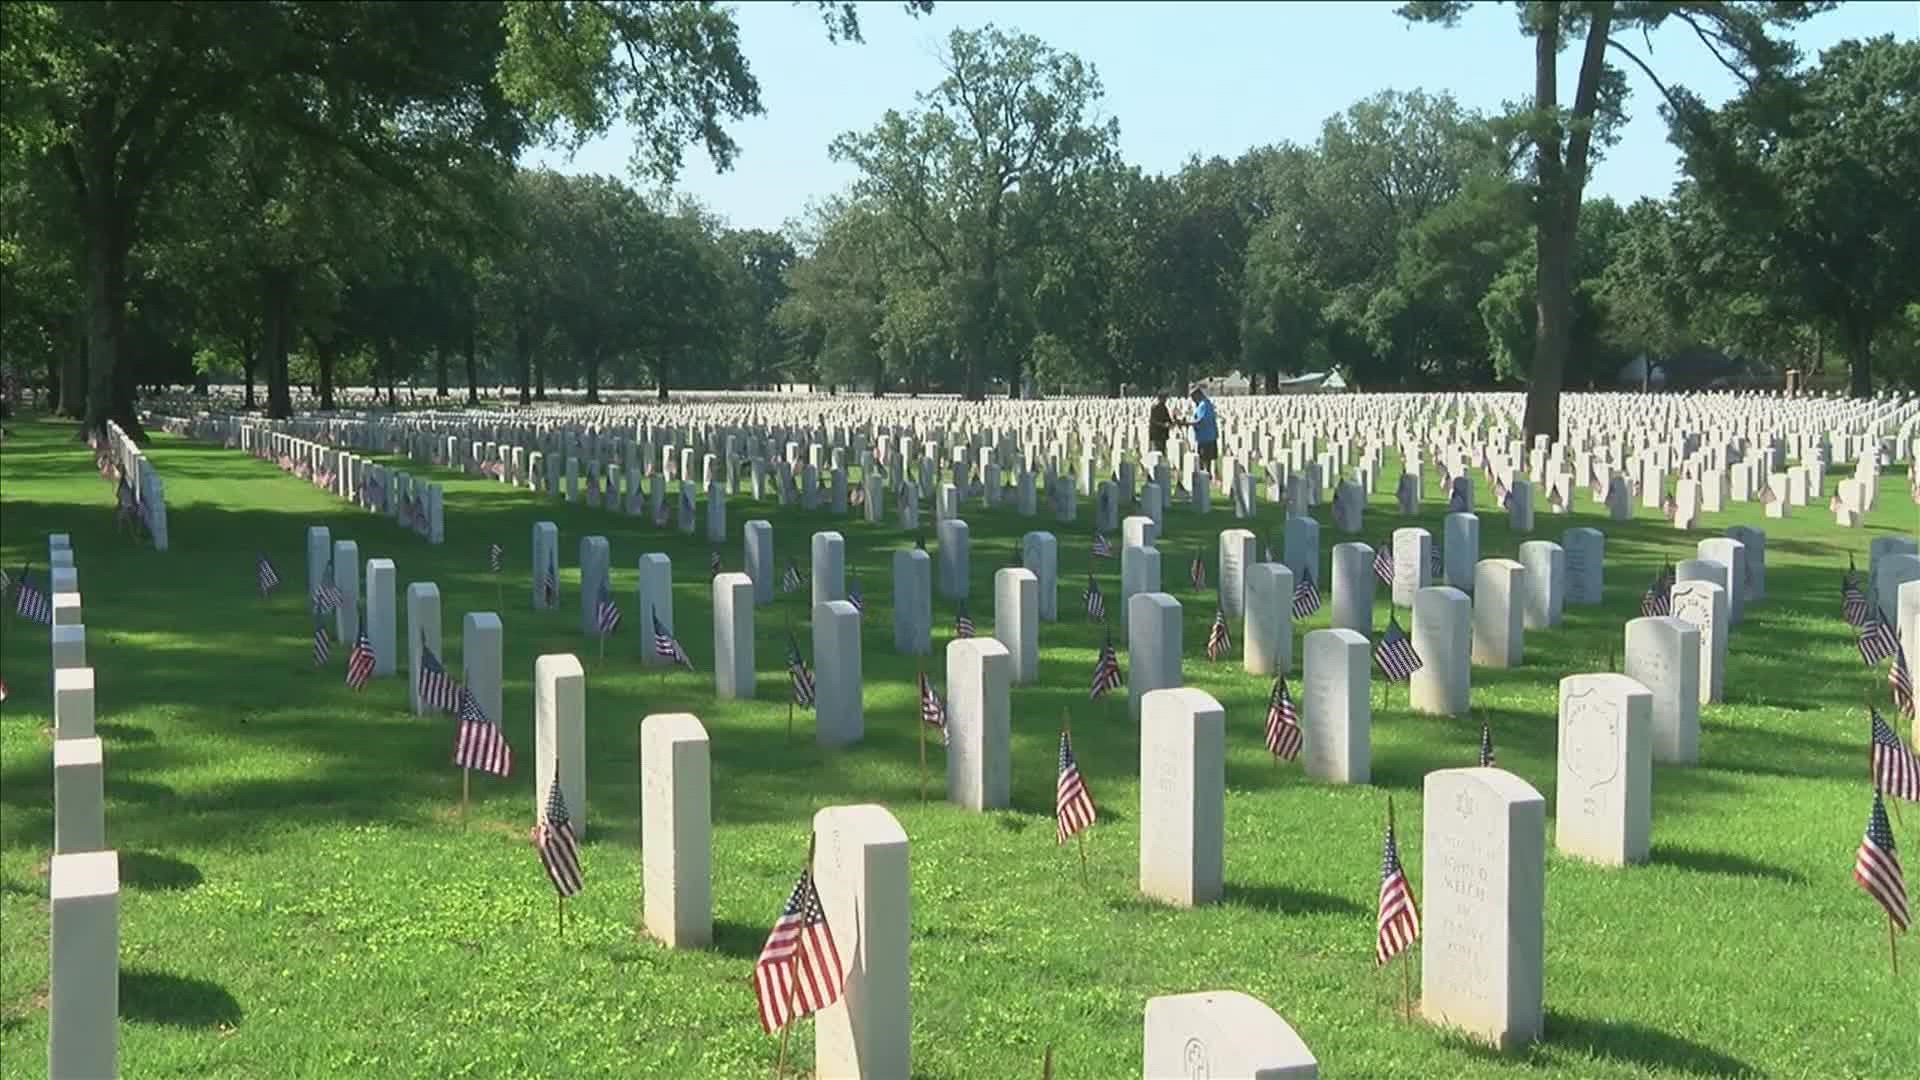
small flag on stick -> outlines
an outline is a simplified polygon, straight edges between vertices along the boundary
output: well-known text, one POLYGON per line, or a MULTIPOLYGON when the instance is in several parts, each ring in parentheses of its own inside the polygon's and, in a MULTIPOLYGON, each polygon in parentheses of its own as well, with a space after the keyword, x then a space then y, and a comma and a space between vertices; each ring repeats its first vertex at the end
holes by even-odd
POLYGON ((1290 761, 1296 758, 1303 746, 1303 731, 1299 723, 1297 710, 1289 695, 1284 674, 1276 678, 1270 697, 1265 726, 1265 742, 1268 750, 1277 758, 1290 761))
POLYGON ((557 766, 550 785, 542 819, 532 829, 530 837, 549 879, 562 899, 578 894, 583 889, 583 878, 577 841, 571 828, 568 810, 561 788, 557 766))
POLYGON ((1381 966, 1411 945, 1418 938, 1419 927, 1417 906, 1399 858, 1390 803, 1388 820, 1383 847, 1376 928, 1376 965, 1381 966))
POLYGON ((789 1023, 836 1003, 843 991, 843 976, 836 944, 811 873, 811 852, 808 867, 801 873, 756 960, 751 978, 762 1030, 769 1033, 782 1029, 789 1023))
POLYGON ((1206 647, 1206 654, 1210 660, 1217 661, 1230 654, 1232 647, 1232 642, 1223 609, 1217 607, 1215 618, 1210 627, 1206 647))
POLYGON ((262 597, 267 597, 280 583, 280 579, 270 560, 262 553, 257 555, 256 574, 258 588, 262 597))
POLYGON ((1056 844, 1063 844, 1070 838, 1093 824, 1097 816, 1095 808, 1080 772, 1072 750, 1069 731, 1063 726, 1060 737, 1058 771, 1056 791, 1056 844))
POLYGON ((1123 681, 1113 644, 1111 631, 1109 627, 1093 668, 1090 696, 1090 700, 1096 700, 1105 693, 1121 686, 1123 681))
POLYGON ((1894 930, 1903 932, 1909 927, 1911 918, 1906 887, 1893 836, 1881 793, 1876 790, 1864 836, 1857 852, 1853 875, 1862 888, 1883 907, 1894 930))

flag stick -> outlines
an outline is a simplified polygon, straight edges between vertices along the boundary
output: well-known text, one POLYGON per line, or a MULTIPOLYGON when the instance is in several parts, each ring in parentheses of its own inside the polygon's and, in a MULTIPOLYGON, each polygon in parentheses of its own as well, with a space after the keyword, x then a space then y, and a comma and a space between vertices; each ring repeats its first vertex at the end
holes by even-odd
POLYGON ((1402 957, 1400 966, 1403 974, 1403 997, 1406 1020, 1411 1024, 1411 978, 1410 974, 1411 952, 1406 952, 1402 957))
POLYGON ((469 795, 470 775, 471 771, 470 767, 463 767, 462 774, 462 795, 460 817, 463 833, 466 828, 469 795))
POLYGON ((605 656, 606 638, 607 634, 603 631, 599 636, 599 660, 604 661, 605 656))
POLYGON ((789 987, 786 1002, 786 1012, 790 1019, 782 1025, 778 1047, 774 1077, 777 1080, 784 1076, 784 1065, 790 1032, 795 1020, 790 1016, 798 984, 797 972, 789 971, 789 987))
MULTIPOLYGON (((1082 873, 1083 886, 1091 888, 1088 876, 1088 870, 1085 829, 1083 827, 1076 835, 1082 873)), ((1068 711, 1063 708, 1062 715, 1062 735, 1070 738, 1070 717, 1068 711)))
POLYGON ((1053 1072, 1053 1049, 1050 1043, 1046 1045, 1043 1058, 1043 1065, 1042 1080, 1052 1080, 1053 1072))
POLYGON ((1898 976, 1898 967, 1896 937, 1895 926, 1891 914, 1888 914, 1887 919, 1889 938, 1890 957, 1892 964, 1892 973, 1896 979, 1898 976))
POLYGON ((565 927, 565 896, 557 896, 558 912, 558 923, 560 936, 564 939, 565 927))

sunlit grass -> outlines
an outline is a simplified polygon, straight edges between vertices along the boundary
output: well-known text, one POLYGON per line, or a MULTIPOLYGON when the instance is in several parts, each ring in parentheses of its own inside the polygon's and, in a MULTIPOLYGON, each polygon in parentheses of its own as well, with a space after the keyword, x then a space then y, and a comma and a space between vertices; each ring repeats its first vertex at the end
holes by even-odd
MULTIPOLYGON (((1089 705, 1085 687, 1101 634, 1079 614, 1092 502, 1073 526, 972 507, 971 615, 990 631, 993 576, 1031 527, 1060 536, 1060 623, 1042 625, 1041 683, 1014 689, 1013 808, 980 816, 920 800, 913 659, 892 654, 890 550, 908 540, 895 527, 736 499, 725 565, 738 569, 743 521, 773 520, 780 566, 820 527, 841 530, 865 590, 866 741, 840 753, 815 748, 804 711, 789 742, 782 656, 789 623, 810 650, 802 601, 786 597, 757 613, 758 697, 722 706, 712 698, 707 544, 618 514, 541 501, 492 481, 447 476, 447 544, 439 548, 236 452, 160 438, 151 451, 169 486, 173 551, 160 556, 113 535, 110 493, 65 425, 16 423, 0 460, 0 558, 44 566, 47 531, 73 534, 107 749, 109 838, 121 852, 124 1076, 744 1076, 770 1072, 774 1045, 754 1024, 747 970, 802 858, 810 814, 825 804, 878 801, 892 808, 911 836, 915 1074, 958 1078, 1034 1076, 1050 1042, 1061 1078, 1138 1075, 1142 1005, 1152 994, 1235 987, 1270 1003, 1293 1023, 1333 1076, 1898 1076, 1920 1063, 1918 952, 1892 981, 1883 919, 1847 875, 1867 809, 1862 692, 1885 684, 1861 666, 1838 615, 1837 572, 1873 535, 1920 525, 1894 474, 1863 531, 1840 532, 1816 506, 1771 523, 1748 503, 1711 520, 1767 528, 1769 596, 1734 633, 1728 703, 1704 710, 1700 768, 1656 770, 1652 864, 1616 872, 1548 856, 1547 1040, 1505 1059, 1392 1015, 1399 974, 1372 967, 1372 924, 1385 796, 1395 795, 1408 871, 1421 884, 1419 783, 1428 770, 1472 763, 1480 718, 1411 715, 1403 685, 1375 695, 1372 786, 1330 788, 1270 760, 1259 743, 1267 684, 1201 653, 1215 602, 1186 586, 1186 562, 1234 522, 1221 499, 1210 518, 1170 510, 1162 576, 1184 605, 1185 677, 1228 707, 1226 900, 1210 908, 1174 912, 1136 895, 1138 744, 1120 697, 1089 705), (498 607, 506 619, 506 726, 519 760, 510 781, 477 777, 463 824, 447 722, 411 717, 400 677, 356 695, 341 686, 342 647, 327 673, 312 671, 303 599, 305 526, 314 522, 398 564, 399 580, 439 583, 449 666, 458 671, 460 615, 498 607), (673 953, 638 935, 636 729, 648 712, 697 713, 713 736, 715 948, 673 953), (589 671, 587 885, 558 940, 554 897, 530 851, 533 658, 577 651, 589 671), (701 674, 643 671, 636 612, 603 659, 577 628, 577 541, 595 532, 612 540, 615 592, 629 608, 639 554, 664 550, 677 563, 676 626, 701 674), (1064 707, 1102 820, 1090 837, 1090 886, 1051 828, 1055 732, 1064 707), (562 528, 562 610, 527 610, 526 540, 535 519, 562 528), (273 558, 287 587, 264 603, 252 588, 255 550, 273 558), (485 570, 490 542, 508 549, 503 582, 485 570)), ((46 635, 8 613, 0 628, 0 669, 9 685, 0 742, 0 1076, 44 1072, 47 860, 51 826, 46 635)), ((1632 523, 1609 523, 1580 495, 1577 515, 1539 515, 1537 538, 1583 523, 1608 533, 1605 605, 1570 608, 1563 628, 1528 634, 1526 667, 1474 673, 1474 703, 1493 723, 1501 763, 1552 797, 1556 681, 1603 665, 1661 559, 1687 557, 1706 530, 1681 535, 1644 510, 1632 523)), ((1517 549, 1502 517, 1483 508, 1482 557, 1517 549)), ((1361 539, 1376 542, 1406 522, 1375 496, 1361 539)), ((940 673, 953 610, 937 602, 932 667, 940 673)), ((1118 601, 1116 560, 1097 563, 1111 605, 1118 601)), ((930 746, 930 794, 942 791, 943 754, 930 746)), ((811 1029, 801 1027, 792 1059, 811 1063, 811 1029)), ((1264 502, 1255 531, 1274 535, 1280 517, 1264 502)), ((1429 501, 1418 521, 1438 532, 1440 507, 1429 501)), ((1341 533, 1323 523, 1321 564, 1341 533)), ((1913 866, 1920 835, 1899 830, 1913 866)))

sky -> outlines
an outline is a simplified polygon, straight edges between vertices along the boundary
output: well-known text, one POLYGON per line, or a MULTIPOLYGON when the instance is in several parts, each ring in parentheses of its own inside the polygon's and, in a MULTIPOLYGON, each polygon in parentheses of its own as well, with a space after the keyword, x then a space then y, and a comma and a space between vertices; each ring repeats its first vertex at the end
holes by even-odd
MULTIPOLYGON (((830 44, 814 5, 758 0, 737 6, 742 49, 760 86, 764 114, 728 125, 740 149, 732 170, 718 174, 702 150, 691 149, 677 185, 736 228, 776 229, 855 179, 852 167, 832 161, 827 146, 838 133, 871 128, 889 108, 907 110, 942 78, 936 51, 951 30, 994 25, 1029 33, 1094 65, 1105 87, 1103 111, 1118 120, 1124 159, 1154 173, 1175 172, 1189 157, 1233 157, 1251 147, 1281 142, 1313 143, 1325 118, 1380 90, 1449 92, 1464 106, 1490 112, 1532 93, 1532 48, 1506 6, 1480 2, 1454 28, 1409 24, 1395 15, 1395 3, 973 3, 938 0, 932 15, 913 18, 896 2, 861 3, 864 44, 830 44)), ((1587 191, 1623 201, 1668 194, 1678 168, 1653 84, 1628 63, 1632 97, 1621 141, 1595 167, 1587 191)), ((1803 25, 1795 39, 1808 59, 1840 40, 1890 34, 1910 40, 1920 37, 1920 0, 1854 0, 1803 25)), ((1685 27, 1667 27, 1637 51, 1669 85, 1684 85, 1716 105, 1734 92, 1735 81, 1685 27)), ((566 172, 627 176, 632 131, 621 124, 568 157, 563 150, 537 149, 522 160, 566 172)), ((1561 56, 1562 101, 1570 101, 1580 53, 1571 48, 1561 56)))

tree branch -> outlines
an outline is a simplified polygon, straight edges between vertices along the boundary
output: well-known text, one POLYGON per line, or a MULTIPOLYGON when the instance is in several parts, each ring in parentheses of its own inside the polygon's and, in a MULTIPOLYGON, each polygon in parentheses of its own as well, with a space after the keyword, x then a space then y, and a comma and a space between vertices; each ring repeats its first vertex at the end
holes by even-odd
POLYGON ((1674 15, 1690 27, 1719 64, 1749 88, 1753 88, 1754 80, 1740 66, 1728 60, 1714 43, 1717 41, 1730 47, 1736 46, 1723 35, 1716 32, 1711 35, 1693 18, 1691 13, 1683 9, 1674 11, 1674 15))

